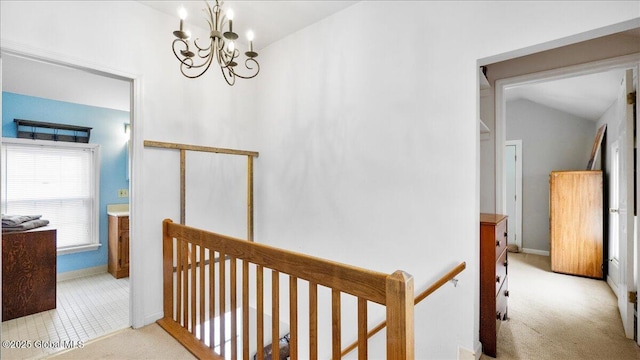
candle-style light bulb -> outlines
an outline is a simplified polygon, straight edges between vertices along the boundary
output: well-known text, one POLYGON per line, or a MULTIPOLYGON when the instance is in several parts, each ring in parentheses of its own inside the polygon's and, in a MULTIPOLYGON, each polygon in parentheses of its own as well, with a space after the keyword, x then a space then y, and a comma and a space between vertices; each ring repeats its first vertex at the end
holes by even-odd
POLYGON ((191 32, 188 30, 185 31, 186 37, 186 39, 189 39, 191 36, 191 32))
POLYGON ((229 20, 229 32, 232 33, 233 31, 233 21, 234 13, 232 9, 229 9, 227 12, 227 17, 229 20))
POLYGON ((186 20, 187 13, 185 8, 184 7, 180 7, 178 11, 178 13, 180 20, 180 26, 179 30, 182 31, 183 31, 183 25, 185 18, 186 20))
POLYGON ((253 44, 254 34, 252 30, 248 30, 246 35, 249 42, 250 47, 250 51, 253 51, 253 44))
POLYGON ((178 10, 178 15, 180 19, 179 26, 179 30, 174 31, 173 34, 179 39, 186 40, 187 36, 183 30, 184 20, 185 20, 187 16, 187 12, 185 8, 181 6, 178 10))
POLYGON ((185 20, 187 16, 187 12, 185 8, 184 7, 180 7, 178 11, 179 18, 182 20, 185 20))
POLYGON ((233 41, 229 41, 228 46, 228 48, 229 52, 233 53, 235 49, 235 45, 233 41))
POLYGON ((224 32, 223 35, 226 39, 231 40, 235 40, 239 37, 238 36, 237 34, 233 32, 233 21, 234 13, 232 9, 230 9, 226 11, 226 17, 228 21, 228 31, 224 32))

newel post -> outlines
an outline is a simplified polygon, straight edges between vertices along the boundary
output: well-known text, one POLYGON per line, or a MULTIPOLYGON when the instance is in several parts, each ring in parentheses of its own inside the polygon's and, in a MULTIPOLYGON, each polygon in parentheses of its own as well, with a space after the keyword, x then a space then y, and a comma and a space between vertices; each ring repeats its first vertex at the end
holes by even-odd
POLYGON ((174 316, 173 311, 173 238, 169 234, 169 226, 174 223, 169 219, 165 219, 163 222, 163 291, 164 317, 172 320, 174 316))
POLYGON ((387 277, 386 284, 387 334, 387 359, 405 359, 410 360, 414 359, 414 350, 415 346, 414 339, 414 292, 413 277, 405 272, 398 270, 387 277))

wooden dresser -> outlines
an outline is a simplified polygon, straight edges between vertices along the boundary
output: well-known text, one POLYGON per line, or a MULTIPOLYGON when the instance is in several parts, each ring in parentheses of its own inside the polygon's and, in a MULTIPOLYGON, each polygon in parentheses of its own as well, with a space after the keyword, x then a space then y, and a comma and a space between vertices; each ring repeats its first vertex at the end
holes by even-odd
POLYGON ((112 274, 115 278, 129 277, 129 215, 108 215, 108 272, 112 274))
POLYGON ((497 335, 501 322, 507 319, 507 299, 509 295, 507 269, 508 264, 507 239, 507 216, 498 214, 480 214, 480 340, 482 344, 484 353, 496 358, 497 335))
POLYGON ((57 264, 56 229, 47 226, 27 231, 19 232, 2 232, 2 321, 8 320, 56 308, 56 278, 57 264))

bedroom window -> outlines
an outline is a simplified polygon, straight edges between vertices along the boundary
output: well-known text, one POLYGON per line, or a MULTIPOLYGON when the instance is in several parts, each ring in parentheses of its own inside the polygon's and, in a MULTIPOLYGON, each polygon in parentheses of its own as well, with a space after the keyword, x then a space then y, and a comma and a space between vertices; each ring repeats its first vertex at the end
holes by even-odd
POLYGON ((99 146, 95 144, 80 144, 38 140, 2 139, 2 162, 3 166, 2 187, 2 213, 10 215, 42 215, 42 219, 50 220, 49 226, 57 228, 57 244, 58 254, 98 249, 99 245, 98 228, 98 203, 99 177, 97 171, 99 167, 99 146))

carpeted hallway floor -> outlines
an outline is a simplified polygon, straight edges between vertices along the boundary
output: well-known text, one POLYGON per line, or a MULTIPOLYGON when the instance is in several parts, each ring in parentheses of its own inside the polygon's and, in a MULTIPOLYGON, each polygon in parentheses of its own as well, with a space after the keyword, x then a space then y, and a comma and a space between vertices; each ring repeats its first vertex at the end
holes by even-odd
MULTIPOLYGON (((556 360, 588 359, 601 360, 607 359, 624 360, 640 359, 640 347, 624 336, 621 319, 617 307, 616 296, 605 282, 591 279, 554 273, 550 269, 550 258, 545 256, 517 253, 509 253, 509 283, 510 293, 508 314, 509 320, 503 323, 498 334, 497 360, 515 359, 556 360)), ((481 360, 490 360, 490 356, 483 355, 481 360)))
POLYGON ((72 359, 76 360, 97 359, 128 360, 149 359, 160 360, 164 359, 171 360, 186 360, 197 359, 170 335, 157 324, 151 324, 140 329, 134 330, 130 328, 100 338, 87 343, 84 347, 56 354, 49 357, 58 360, 72 359))

